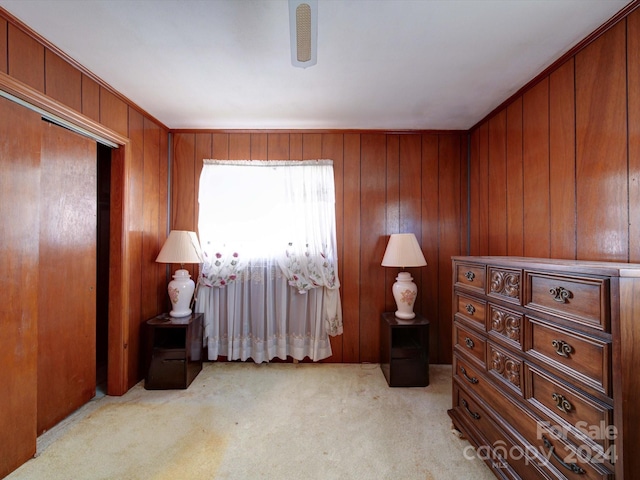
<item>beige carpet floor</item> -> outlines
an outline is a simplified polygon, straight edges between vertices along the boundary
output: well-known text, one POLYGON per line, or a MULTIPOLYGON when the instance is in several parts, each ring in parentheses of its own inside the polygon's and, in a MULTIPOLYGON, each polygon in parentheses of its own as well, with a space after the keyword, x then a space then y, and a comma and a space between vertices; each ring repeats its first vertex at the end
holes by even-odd
POLYGON ((38 455, 8 476, 8 480, 62 479, 67 480, 110 479, 152 480, 199 479, 251 480, 256 479, 393 480, 494 479, 493 474, 481 461, 468 455, 468 442, 453 435, 447 411, 451 404, 451 366, 435 365, 430 366, 431 385, 423 388, 389 388, 378 365, 206 363, 203 370, 187 390, 146 391, 141 382, 122 397, 105 397, 94 399, 56 427, 38 438, 38 455))

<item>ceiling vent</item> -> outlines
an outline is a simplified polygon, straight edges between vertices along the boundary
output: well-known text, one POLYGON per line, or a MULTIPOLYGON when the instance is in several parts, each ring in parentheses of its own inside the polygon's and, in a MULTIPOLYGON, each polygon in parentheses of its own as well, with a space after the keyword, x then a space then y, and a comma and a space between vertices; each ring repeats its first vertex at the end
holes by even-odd
POLYGON ((315 65, 317 61, 317 0, 289 0, 290 46, 291 44, 291 59, 293 66, 304 68, 315 65))

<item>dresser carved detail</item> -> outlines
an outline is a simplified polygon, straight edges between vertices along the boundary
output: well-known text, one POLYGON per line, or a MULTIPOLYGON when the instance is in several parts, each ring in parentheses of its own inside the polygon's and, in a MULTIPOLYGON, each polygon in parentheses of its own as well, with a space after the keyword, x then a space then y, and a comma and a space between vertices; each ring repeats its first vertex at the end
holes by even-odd
POLYGON ((519 362, 508 357, 504 354, 496 350, 492 350, 491 355, 491 368, 515 386, 520 387, 520 362, 519 362))
POLYGON ((509 271, 504 271, 495 269, 491 271, 490 284, 490 293, 513 298, 518 298, 520 294, 520 274, 509 271))
POLYGON ((521 328, 521 319, 518 315, 494 308, 491 313, 491 326, 492 330, 514 341, 520 342, 521 328))

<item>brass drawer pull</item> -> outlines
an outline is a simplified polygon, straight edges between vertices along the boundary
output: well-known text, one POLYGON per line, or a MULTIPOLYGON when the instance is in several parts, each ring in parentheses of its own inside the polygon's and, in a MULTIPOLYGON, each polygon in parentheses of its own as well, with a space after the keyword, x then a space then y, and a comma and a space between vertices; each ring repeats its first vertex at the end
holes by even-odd
POLYGON ((473 282, 475 278, 475 274, 471 271, 467 271, 464 275, 470 282, 473 282))
POLYGON ((542 438, 545 447, 549 449, 550 454, 564 467, 574 473, 580 474, 584 474, 585 470, 581 468, 581 467, 574 463, 566 463, 555 453, 554 448, 550 441, 544 436, 542 438))
POLYGON ((474 306, 471 304, 467 304, 465 307, 466 311, 471 315, 473 315, 474 314, 476 310, 474 306))
POLYGON ((480 415, 478 413, 474 412, 472 412, 469 408, 469 406, 465 399, 462 399, 461 401, 463 406, 469 415, 476 420, 478 420, 480 419, 480 415))
POLYGON ((553 393, 552 396, 553 399, 556 403, 557 408, 562 411, 566 413, 569 413, 573 408, 572 404, 562 395, 561 394, 553 393))
POLYGON ((549 293, 553 296, 554 301, 561 303, 566 303, 568 299, 574 297, 571 291, 564 288, 565 287, 558 286, 550 289, 549 293))
POLYGON ((557 354, 566 358, 570 358, 570 355, 573 351, 573 347, 569 344, 562 340, 552 339, 552 344, 557 354))
POLYGON ((474 348, 475 345, 472 339, 468 337, 465 338, 465 343, 467 347, 471 349, 474 348))
POLYGON ((480 381, 475 377, 470 377, 467 373, 464 367, 460 366, 460 370, 466 380, 473 384, 476 384, 480 381))

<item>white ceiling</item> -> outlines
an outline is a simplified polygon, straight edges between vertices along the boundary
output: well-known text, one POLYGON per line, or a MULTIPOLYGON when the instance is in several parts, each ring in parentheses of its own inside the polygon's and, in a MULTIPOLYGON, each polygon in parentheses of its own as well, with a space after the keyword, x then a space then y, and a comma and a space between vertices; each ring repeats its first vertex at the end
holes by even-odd
POLYGON ((625 6, 630 0, 318 0, 318 64, 304 70, 291 65, 287 0, 0 0, 0 5, 169 128, 262 129, 468 129, 555 60, 625 6))

